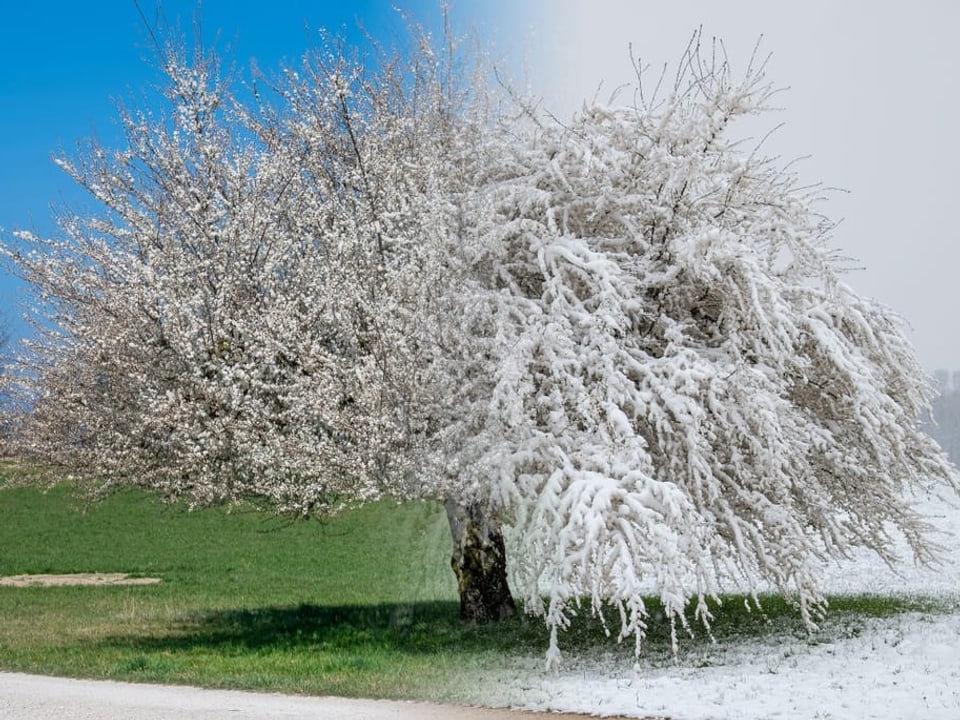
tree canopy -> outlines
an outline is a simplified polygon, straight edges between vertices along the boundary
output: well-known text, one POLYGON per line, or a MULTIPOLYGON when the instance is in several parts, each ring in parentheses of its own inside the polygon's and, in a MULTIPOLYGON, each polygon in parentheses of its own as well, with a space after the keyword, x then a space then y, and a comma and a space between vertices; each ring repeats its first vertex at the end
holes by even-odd
POLYGON ((923 523, 902 499, 905 487, 941 479, 955 484, 953 471, 916 420, 928 412, 931 390, 895 314, 843 284, 842 267, 829 245, 833 225, 819 213, 819 188, 804 188, 793 173, 730 134, 737 118, 764 112, 773 91, 760 65, 736 79, 725 61, 705 66, 693 45, 673 88, 636 106, 590 106, 566 125, 541 123, 525 142, 516 143, 509 169, 499 183, 495 234, 502 251, 486 286, 499 319, 494 391, 484 410, 498 440, 488 446, 486 476, 503 479, 498 488, 525 550, 518 569, 530 608, 547 587, 547 623, 562 629, 570 603, 588 595, 595 611, 610 600, 622 607, 622 634, 643 638, 643 589, 653 590, 679 619, 693 597, 699 614, 709 620, 707 599, 733 587, 753 592, 770 585, 798 601, 805 615, 821 601, 818 587, 824 561, 863 544, 893 563, 890 526, 902 532, 919 558, 928 559, 923 523))
POLYGON ((99 483, 140 485, 201 504, 250 501, 307 516, 376 497, 428 497, 482 508, 484 517, 507 526, 509 565, 527 611, 542 614, 552 631, 551 657, 575 607, 585 596, 596 613, 608 602, 620 609, 620 636, 642 641, 649 592, 684 626, 690 614, 709 624, 711 600, 731 589, 755 593, 770 585, 795 600, 810 623, 821 607, 820 574, 825 563, 863 546, 894 562, 890 532, 903 533, 919 560, 931 559, 924 523, 904 499, 905 488, 926 484, 958 487, 955 472, 921 426, 933 393, 896 316, 844 284, 818 188, 804 187, 791 169, 736 135, 737 119, 763 114, 773 93, 761 62, 737 77, 722 57, 707 58, 694 38, 673 83, 627 104, 591 104, 563 124, 485 82, 486 72, 457 72, 457 54, 438 51, 421 35, 408 53, 367 63, 331 43, 244 101, 220 79, 215 56, 167 52, 165 111, 121 110, 127 142, 114 151, 95 144, 60 165, 98 201, 94 215, 64 214, 58 239, 19 234, 28 251, 9 245, 5 257, 40 291, 48 318, 16 382, 32 410, 22 430, 22 449, 99 483))

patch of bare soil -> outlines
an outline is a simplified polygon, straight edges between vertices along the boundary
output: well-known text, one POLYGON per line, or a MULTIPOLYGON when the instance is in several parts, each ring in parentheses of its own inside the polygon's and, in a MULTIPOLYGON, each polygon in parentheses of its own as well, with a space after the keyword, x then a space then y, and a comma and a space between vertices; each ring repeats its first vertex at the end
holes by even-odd
POLYGON ((17 587, 93 586, 114 585, 146 585, 157 584, 162 581, 158 578, 131 578, 127 573, 74 573, 70 574, 32 574, 8 576, 0 576, 0 586, 17 587))

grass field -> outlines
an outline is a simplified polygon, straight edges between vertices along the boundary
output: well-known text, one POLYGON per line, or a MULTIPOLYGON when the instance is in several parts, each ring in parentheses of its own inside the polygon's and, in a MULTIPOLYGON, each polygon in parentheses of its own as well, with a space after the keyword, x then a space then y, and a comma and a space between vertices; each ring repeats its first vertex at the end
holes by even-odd
MULTIPOLYGON (((449 535, 442 507, 427 503, 374 503, 327 522, 288 522, 255 513, 187 512, 135 491, 122 492, 88 507, 64 485, 45 494, 33 489, 0 489, 0 576, 30 573, 122 572, 162 579, 159 585, 140 586, 0 588, 0 670, 314 694, 427 699, 475 699, 475 689, 487 672, 499 671, 506 656, 541 656, 548 642, 541 620, 525 617, 487 628, 460 624, 454 580, 449 564, 449 535)), ((805 633, 795 612, 780 599, 764 598, 764 613, 746 612, 741 598, 729 598, 713 631, 719 642, 779 633, 795 636, 805 633)), ((855 633, 863 619, 911 610, 919 603, 886 597, 833 598, 831 618, 822 633, 855 633)), ((611 644, 595 623, 579 623, 561 640, 564 647, 577 653, 607 653, 611 644)), ((654 611, 646 649, 651 662, 671 661, 668 624, 654 611)), ((630 648, 621 648, 626 663, 630 648)))

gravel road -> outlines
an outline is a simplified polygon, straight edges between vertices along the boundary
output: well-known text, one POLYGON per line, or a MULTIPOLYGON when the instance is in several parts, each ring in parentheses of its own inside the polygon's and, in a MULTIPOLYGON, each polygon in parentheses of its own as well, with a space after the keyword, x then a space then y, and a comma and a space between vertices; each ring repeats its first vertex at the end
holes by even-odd
POLYGON ((0 720, 356 720, 584 720, 582 715, 535 713, 406 702, 310 697, 99 681, 66 679, 13 673, 0 673, 0 720))

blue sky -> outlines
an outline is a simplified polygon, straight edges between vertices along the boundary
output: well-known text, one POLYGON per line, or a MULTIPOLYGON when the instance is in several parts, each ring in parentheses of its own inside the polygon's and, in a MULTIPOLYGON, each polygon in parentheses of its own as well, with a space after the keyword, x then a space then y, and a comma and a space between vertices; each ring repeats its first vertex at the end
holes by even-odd
MULTIPOLYGON (((790 88, 779 97, 785 109, 766 124, 786 123, 769 146, 786 159, 811 156, 800 165, 803 180, 844 188, 825 208, 830 216, 843 219, 834 243, 866 269, 848 275, 850 285, 899 311, 912 325, 910 337, 926 367, 960 369, 960 233, 954 208, 960 191, 960 146, 955 137, 960 125, 960 101, 954 89, 960 64, 960 4, 944 0, 880 3, 870 0, 807 0, 798 4, 763 0, 452 0, 454 23, 459 30, 476 29, 522 83, 524 79, 561 117, 572 111, 604 81, 605 90, 633 80, 627 45, 655 67, 677 60, 694 28, 723 38, 737 70, 762 34, 764 50, 774 54, 767 69, 772 82, 790 88)), ((133 0, 47 2, 3 3, 0 16, 0 240, 16 228, 52 233, 51 204, 81 202, 82 197, 49 159, 61 148, 70 153, 78 140, 96 134, 108 147, 115 136, 115 100, 140 94, 156 77, 149 64, 150 40, 133 0)), ((271 0, 202 0, 203 35, 232 58, 242 75, 253 56, 268 71, 283 58, 293 61, 312 44, 318 27, 341 30, 358 40, 357 22, 386 43, 402 34, 402 22, 391 0, 271 0)), ((140 0, 148 19, 189 30, 199 2, 192 0, 140 0)), ((0 274, 0 314, 15 323, 23 290, 0 274)), ((430 25, 438 19, 440 0, 397 0, 409 14, 430 25)))
MULTIPOLYGON (((428 27, 439 28, 441 0, 356 0, 333 2, 318 0, 201 0, 140 0, 141 15, 134 0, 83 2, 3 3, 0 15, 0 241, 9 241, 11 231, 25 229, 45 236, 55 232, 54 207, 83 207, 86 197, 52 162, 53 155, 74 153, 78 142, 93 136, 109 148, 118 144, 116 103, 120 100, 137 102, 158 80, 150 31, 172 28, 190 39, 198 17, 205 43, 215 45, 241 78, 248 74, 252 58, 268 74, 282 62, 294 65, 305 50, 315 46, 320 27, 345 36, 351 43, 363 43, 365 32, 387 45, 404 36, 405 14, 428 27)), ((0 317, 17 337, 27 332, 20 306, 27 297, 23 284, 0 269, 0 317)), ((458 0, 451 12, 456 26, 464 30, 478 28, 507 4, 501 0, 458 0)))
MULTIPOLYGON (((159 77, 152 65, 153 47, 148 28, 173 27, 190 34, 201 4, 195 0, 141 0, 142 18, 134 0, 108 0, 101 2, 4 2, 0 11, 0 230, 5 242, 13 230, 26 229, 45 235, 55 232, 52 208, 66 204, 76 207, 86 198, 52 162, 54 154, 73 153, 78 141, 95 135, 107 147, 117 145, 116 101, 139 97, 159 77)), ((253 58, 268 72, 284 60, 293 63, 314 43, 320 26, 343 34, 360 43, 359 24, 386 43, 401 34, 404 21, 389 0, 326 2, 303 0, 203 0, 200 18, 204 39, 233 61, 242 77, 253 58)), ((17 336, 26 332, 18 305, 24 300, 24 287, 0 270, 0 316, 17 336)), ((410 0, 402 4, 405 11, 426 24, 437 22, 439 3, 432 0, 410 0)), ((463 16, 473 3, 464 1, 456 13, 463 16)))

